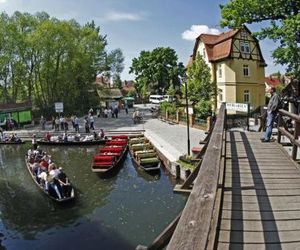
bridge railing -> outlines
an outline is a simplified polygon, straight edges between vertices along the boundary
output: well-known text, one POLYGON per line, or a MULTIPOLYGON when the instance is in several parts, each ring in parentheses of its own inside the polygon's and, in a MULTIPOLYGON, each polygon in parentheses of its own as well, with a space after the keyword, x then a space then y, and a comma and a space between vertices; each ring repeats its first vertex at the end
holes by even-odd
POLYGON ((300 133, 300 116, 282 109, 280 109, 278 113, 278 126, 277 124, 278 132, 278 143, 282 143, 282 136, 286 136, 289 139, 292 146, 292 156, 293 160, 297 160, 297 155, 298 147, 300 147, 300 137, 299 139, 300 133), (290 118, 292 121, 291 123, 289 120, 290 118), (292 128, 290 125, 293 124, 292 128))
POLYGON ((171 239, 167 247, 168 250, 203 249, 213 249, 214 246, 216 230, 218 222, 222 191, 221 190, 223 183, 223 172, 225 157, 225 146, 224 146, 226 139, 225 127, 226 123, 226 112, 225 107, 223 104, 219 111, 219 113, 207 147, 206 152, 203 158, 201 167, 195 181, 193 189, 190 195, 171 239))

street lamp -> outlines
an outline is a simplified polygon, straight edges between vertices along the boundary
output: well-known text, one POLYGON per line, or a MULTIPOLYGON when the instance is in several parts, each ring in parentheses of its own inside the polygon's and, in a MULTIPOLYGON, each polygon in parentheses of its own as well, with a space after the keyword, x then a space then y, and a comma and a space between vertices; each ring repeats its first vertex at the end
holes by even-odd
POLYGON ((188 99, 187 82, 187 77, 185 76, 182 77, 182 82, 184 83, 185 89, 185 94, 186 110, 187 127, 187 152, 189 156, 190 154, 190 141, 189 124, 189 114, 188 103, 188 99))

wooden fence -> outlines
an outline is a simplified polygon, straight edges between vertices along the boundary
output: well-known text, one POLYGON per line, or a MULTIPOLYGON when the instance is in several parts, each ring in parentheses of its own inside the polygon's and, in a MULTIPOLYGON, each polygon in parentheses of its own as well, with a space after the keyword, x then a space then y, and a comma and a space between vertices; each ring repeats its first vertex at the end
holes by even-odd
POLYGON ((281 109, 280 109, 278 113, 278 123, 277 127, 278 129, 278 143, 282 143, 282 136, 286 136, 289 139, 292 146, 292 156, 293 160, 297 160, 297 155, 298 147, 300 147, 300 142, 299 138, 300 134, 300 116, 289 112, 285 110, 281 109), (292 121, 293 126, 291 128, 287 122, 288 119, 291 119, 292 121))

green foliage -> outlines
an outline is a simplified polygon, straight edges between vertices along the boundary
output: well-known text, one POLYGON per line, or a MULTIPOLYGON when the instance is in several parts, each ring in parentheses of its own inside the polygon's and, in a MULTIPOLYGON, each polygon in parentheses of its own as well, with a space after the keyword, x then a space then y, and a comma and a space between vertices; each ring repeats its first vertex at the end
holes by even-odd
POLYGON ((41 12, 34 15, 26 13, 15 12, 12 16, 8 16, 5 12, 0 15, 0 30, 1 34, 0 43, 0 78, 4 84, 0 84, 1 101, 5 102, 28 101, 32 101, 35 106, 43 110, 54 110, 54 102, 60 101, 64 102, 64 109, 66 113, 83 112, 95 104, 97 100, 91 91, 94 88, 92 84, 95 80, 95 76, 101 71, 109 66, 114 69, 114 72, 118 72, 123 69, 118 63, 122 62, 121 52, 118 50, 114 51, 110 54, 105 49, 107 44, 106 39, 100 33, 100 27, 96 27, 94 22, 81 26, 75 20, 61 21, 55 18, 50 18, 47 13, 41 12), (108 60, 106 54, 110 55, 108 60))
POLYGON ((223 27, 227 26, 231 28, 238 28, 245 24, 260 23, 262 22, 267 23, 266 27, 261 29, 257 34, 260 39, 267 38, 279 42, 279 47, 273 51, 273 57, 276 63, 288 66, 287 67, 287 71, 292 73, 296 78, 300 79, 300 45, 299 47, 300 39, 300 0, 295 0, 232 0, 226 5, 221 5, 221 13, 222 17, 221 24, 223 27))
POLYGON ((205 118, 206 118, 211 115, 212 111, 212 101, 210 100, 203 100, 199 102, 195 105, 195 112, 199 117, 204 119, 205 118))
POLYGON ((170 85, 166 92, 167 95, 175 96, 176 92, 176 91, 173 85, 170 85))
POLYGON ((122 82, 119 74, 115 74, 113 77, 114 86, 120 89, 122 88, 122 82))
POLYGON ((201 55, 198 54, 195 61, 193 63, 188 69, 187 73, 188 77, 187 85, 188 91, 188 99, 191 101, 195 102, 211 100, 213 97, 215 88, 213 83, 211 81, 211 77, 210 70, 208 66, 203 59, 201 55))
POLYGON ((126 96, 129 97, 136 97, 136 91, 134 90, 129 90, 126 96))
MULTIPOLYGON (((211 78, 210 70, 208 66, 203 59, 201 55, 198 54, 195 61, 193 63, 188 69, 187 75, 188 75, 187 87, 188 95, 188 99, 196 104, 195 109, 196 113, 202 118, 204 118, 211 113, 212 105, 212 100, 214 96, 215 90, 215 85, 212 83, 211 78)), ((185 86, 182 86, 182 92, 185 93, 185 86)))
POLYGON ((176 104, 175 103, 171 103, 164 101, 166 102, 161 102, 160 105, 161 110, 165 112, 167 111, 171 114, 176 114, 177 108, 176 104))
POLYGON ((132 65, 130 68, 130 73, 134 73, 136 76, 136 87, 139 94, 143 96, 146 92, 148 93, 165 94, 170 85, 179 86, 180 82, 178 76, 182 76, 184 73, 184 67, 182 63, 177 63, 178 59, 176 53, 173 49, 169 48, 158 47, 152 51, 141 51, 139 57, 132 60, 132 65))

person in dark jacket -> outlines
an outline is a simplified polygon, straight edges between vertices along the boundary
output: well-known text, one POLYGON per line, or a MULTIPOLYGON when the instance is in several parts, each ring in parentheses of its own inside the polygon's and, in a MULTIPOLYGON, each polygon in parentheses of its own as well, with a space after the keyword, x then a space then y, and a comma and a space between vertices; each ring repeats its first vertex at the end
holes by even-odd
POLYGON ((264 138, 261 139, 262 142, 270 142, 270 141, 272 134, 273 124, 279 108, 280 102, 280 98, 276 92, 276 88, 275 87, 271 87, 270 90, 271 97, 267 107, 267 119, 266 130, 264 138))

